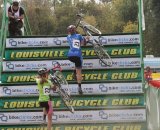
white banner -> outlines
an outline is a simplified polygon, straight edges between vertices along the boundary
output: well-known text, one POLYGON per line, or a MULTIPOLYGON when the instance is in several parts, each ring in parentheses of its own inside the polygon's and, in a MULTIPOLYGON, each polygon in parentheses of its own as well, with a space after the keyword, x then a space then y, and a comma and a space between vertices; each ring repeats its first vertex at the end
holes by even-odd
MULTIPOLYGON (((55 111, 53 114, 52 119, 53 123, 57 124, 62 123, 109 123, 120 122, 118 123, 125 122, 145 122, 146 120, 146 113, 145 109, 125 109, 123 110, 102 110, 84 111, 75 111, 75 113, 73 114, 68 111, 55 111)), ((0 112, 0 124, 35 124, 42 123, 43 117, 43 113, 41 112, 5 112, 7 113, 0 112)))
MULTIPOLYGON (((39 38, 33 37, 35 38, 7 38, 6 41, 6 48, 22 48, 31 47, 29 48, 36 47, 47 47, 64 46, 68 46, 67 39, 66 37, 47 37, 39 38)), ((140 43, 140 39, 139 34, 134 34, 130 35, 117 35, 103 36, 100 38, 100 42, 104 45, 113 45, 130 44, 138 44, 140 43)), ((98 36, 94 36, 94 38, 98 39, 98 36)))
POLYGON ((157 69, 160 68, 160 58, 156 58, 152 57, 154 58, 144 58, 144 67, 145 69, 148 65, 149 67, 155 69, 153 68, 157 69))
MULTIPOLYGON (((101 83, 97 84, 82 84, 82 89, 84 93, 84 95, 96 95, 113 94, 134 94, 143 93, 142 83, 101 83)), ((36 85, 28 85, 26 86, 1 86, 0 89, 0 97, 5 97, 12 96, 16 97, 17 96, 38 96, 38 90, 36 85)), ((70 91, 71 95, 79 95, 78 90, 78 85, 76 84, 69 84, 69 88, 67 87, 63 88, 67 91, 70 91)), ((55 93, 50 93, 53 95, 58 95, 55 93)))
MULTIPOLYGON (((53 68, 53 65, 57 62, 59 62, 63 70, 67 70, 74 69, 74 64, 68 60, 46 60, 44 61, 11 61, 4 61, 3 64, 3 71, 36 71, 41 68, 43 67, 50 69, 48 68, 53 68)), ((118 68, 140 68, 141 65, 140 58, 114 58, 113 61, 113 65, 109 67, 104 64, 98 59, 84 59, 83 64, 83 69, 101 69, 118 68)))

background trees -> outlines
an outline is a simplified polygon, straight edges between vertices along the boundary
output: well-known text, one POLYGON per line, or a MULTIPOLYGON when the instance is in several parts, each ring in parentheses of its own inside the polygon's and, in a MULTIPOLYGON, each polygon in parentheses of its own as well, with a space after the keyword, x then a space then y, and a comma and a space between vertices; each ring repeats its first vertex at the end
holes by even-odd
MULTIPOLYGON (((95 0, 91 0, 87 2, 80 0, 21 0, 21 5, 25 8, 31 27, 33 35, 61 35, 66 34, 66 30, 67 26, 71 24, 75 24, 76 20, 76 14, 81 12, 81 13, 85 14, 85 20, 95 26, 99 29, 105 34, 114 33, 132 33, 138 32, 138 5, 137 7, 138 0, 99 0, 102 4, 96 4, 95 0)), ((160 0, 144 0, 144 9, 145 15, 146 29, 144 32, 144 46, 145 50, 144 54, 152 54, 155 56, 160 56, 159 49, 160 51, 160 0)), ((0 7, 0 25, 2 21, 2 14, 3 10, 0 7)), ((0 1, 0 5, 1 5, 3 1, 0 1)))

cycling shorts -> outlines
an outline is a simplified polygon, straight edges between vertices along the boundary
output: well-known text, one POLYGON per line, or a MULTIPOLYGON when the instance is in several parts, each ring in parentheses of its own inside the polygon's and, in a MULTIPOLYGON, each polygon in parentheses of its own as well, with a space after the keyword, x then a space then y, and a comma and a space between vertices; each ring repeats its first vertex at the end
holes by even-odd
POLYGON ((53 112, 52 101, 47 101, 45 102, 39 102, 40 106, 41 107, 46 109, 48 115, 50 112, 52 115, 53 112))
POLYGON ((72 62, 75 63, 75 67, 78 68, 82 68, 82 61, 80 57, 76 56, 71 56, 67 58, 72 62))

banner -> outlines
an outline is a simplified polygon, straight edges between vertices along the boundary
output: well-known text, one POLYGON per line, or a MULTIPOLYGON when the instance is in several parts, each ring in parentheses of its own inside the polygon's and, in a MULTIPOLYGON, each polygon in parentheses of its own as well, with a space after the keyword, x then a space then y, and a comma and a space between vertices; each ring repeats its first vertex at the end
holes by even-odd
MULTIPOLYGON (((108 83, 84 84, 81 85, 82 89, 84 95, 100 95, 117 94, 139 94, 143 93, 143 90, 142 83, 138 82, 134 83, 129 83, 129 82, 127 83, 108 83)), ((1 86, 0 89, 0 97, 9 97, 9 96, 13 97, 34 96, 38 96, 38 90, 36 85, 19 85, 13 86, 13 85, 11 86, 1 86)), ((68 91, 72 94, 70 95, 79 95, 78 90, 78 85, 76 84, 69 84, 69 86, 64 88, 66 90, 64 91, 68 91)), ((51 95, 57 96, 57 93, 53 93, 51 90, 51 95)))
POLYGON ((151 58, 146 58, 142 59, 144 60, 144 68, 148 67, 148 66, 152 69, 159 69, 160 67, 160 58, 153 57, 151 58))
MULTIPOLYGON (((52 130, 147 130, 147 124, 145 123, 114 123, 112 124, 68 124, 62 125, 64 124, 59 125, 57 124, 53 124, 52 130)), ((47 127, 43 127, 39 125, 25 125, 17 126, 19 125, 15 126, 11 125, 12 126, 0 126, 0 130, 47 130, 47 127)))
MULTIPOLYGON (((93 109, 112 108, 119 108, 123 109, 129 107, 129 108, 134 107, 134 108, 142 106, 141 107, 145 106, 144 105, 144 96, 142 95, 135 95, 129 96, 131 95, 111 96, 102 95, 94 96, 94 98, 91 94, 91 96, 78 97, 74 97, 72 96, 73 101, 71 101, 72 106, 76 109, 80 110, 81 109, 93 109)), ((38 100, 38 97, 20 97, 22 98, 17 97, 11 98, 0 98, 2 99, 0 103, 0 109, 5 111, 6 110, 14 111, 17 110, 37 110, 37 108, 40 108, 38 100)), ((58 109, 64 109, 68 110, 63 102, 60 97, 52 97, 53 108, 58 109)))
MULTIPOLYGON (((11 61, 4 61, 3 64, 3 71, 36 71, 41 68, 44 67, 49 69, 53 68, 55 63, 58 62, 59 62, 62 68, 62 70, 68 70, 76 68, 74 67, 74 63, 73 63, 68 60, 46 60, 44 61, 11 61)), ((84 59, 83 62, 83 69, 101 69, 118 68, 140 68, 141 66, 140 58, 115 58, 113 59, 112 60, 112 66, 107 66, 98 59, 84 59)))
MULTIPOLYGON (((25 37, 23 38, 7 38, 6 41, 6 48, 25 48, 30 47, 28 48, 39 47, 53 47, 68 46, 67 39, 66 37, 35 37, 34 38, 30 37, 25 37)), ((104 45, 111 45, 128 44, 139 44, 140 42, 139 34, 133 34, 129 35, 117 35, 111 36, 113 35, 107 36, 102 36, 100 40, 100 42, 104 45)), ((92 36, 97 39, 98 39, 98 36, 92 36)))
MULTIPOLYGON (((75 124, 84 123, 109 123, 120 122, 118 123, 127 122, 138 122, 136 123, 145 122, 146 120, 146 113, 145 109, 126 109, 122 110, 95 110, 85 111, 87 110, 81 111, 75 111, 75 113, 73 115, 71 112, 67 111, 56 111, 53 113, 52 120, 54 124, 61 123, 61 124, 68 123, 77 123, 75 124)), ((37 124, 37 123, 41 124, 43 121, 43 112, 4 112, 0 112, 0 124, 5 125, 9 125, 16 124, 14 125, 27 124, 37 124)))
MULTIPOLYGON (((118 70, 84 70, 82 75, 83 81, 82 81, 83 83, 87 82, 97 82, 98 79, 98 82, 107 82, 112 81, 116 82, 123 81, 132 81, 132 82, 136 81, 140 81, 141 79, 141 70, 139 69, 122 69, 118 70)), ((2 83, 35 83, 35 78, 37 74, 37 72, 27 72, 23 73, 23 72, 12 73, 8 72, 10 73, 4 73, 2 76, 2 83)), ((69 83, 74 82, 75 82, 72 75, 73 72, 71 71, 63 71, 63 73, 66 79, 69 83)))
MULTIPOLYGON (((18 50, 13 49, 5 50, 5 59, 8 60, 21 60, 26 59, 24 60, 35 59, 51 59, 53 60, 58 59, 67 58, 68 48, 49 48, 43 49, 45 48, 38 49, 34 48, 36 49, 24 49, 18 50)), ((104 48, 108 53, 111 57, 125 57, 140 56, 140 49, 138 45, 134 46, 114 46, 104 47, 104 48)), ((97 58, 97 57, 93 48, 89 47, 83 47, 82 50, 82 54, 84 58, 97 58)))

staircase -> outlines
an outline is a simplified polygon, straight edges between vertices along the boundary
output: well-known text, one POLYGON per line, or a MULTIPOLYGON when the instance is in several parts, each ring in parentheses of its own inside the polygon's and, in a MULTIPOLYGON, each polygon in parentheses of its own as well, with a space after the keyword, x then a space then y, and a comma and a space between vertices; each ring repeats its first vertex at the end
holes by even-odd
POLYGON ((82 88, 84 92, 83 96, 78 95, 78 86, 71 76, 73 68, 73 64, 68 60, 66 59, 68 47, 65 37, 46 37, 42 36, 32 37, 27 36, 16 38, 6 38, 6 46, 4 54, 2 79, 2 83, 0 89, 1 98, 0 105, 0 130, 6 130, 10 129, 17 130, 46 130, 47 128, 41 126, 42 122, 42 110, 39 106, 38 101, 38 91, 35 82, 35 78, 38 69, 42 67, 51 68, 53 63, 57 61, 62 65, 63 73, 69 83, 69 89, 71 92, 73 100, 73 105, 75 109, 75 113, 73 114, 69 112, 58 95, 53 93, 53 104, 54 109, 53 120, 53 129, 58 130, 88 130, 134 130, 146 130, 146 120, 145 99, 143 90, 141 70, 140 47, 139 34, 130 34, 122 35, 114 35, 104 36, 102 41, 106 49, 112 58, 113 60, 113 66, 108 67, 101 63, 97 58, 91 45, 82 48, 84 58, 83 69, 83 81, 82 88))

